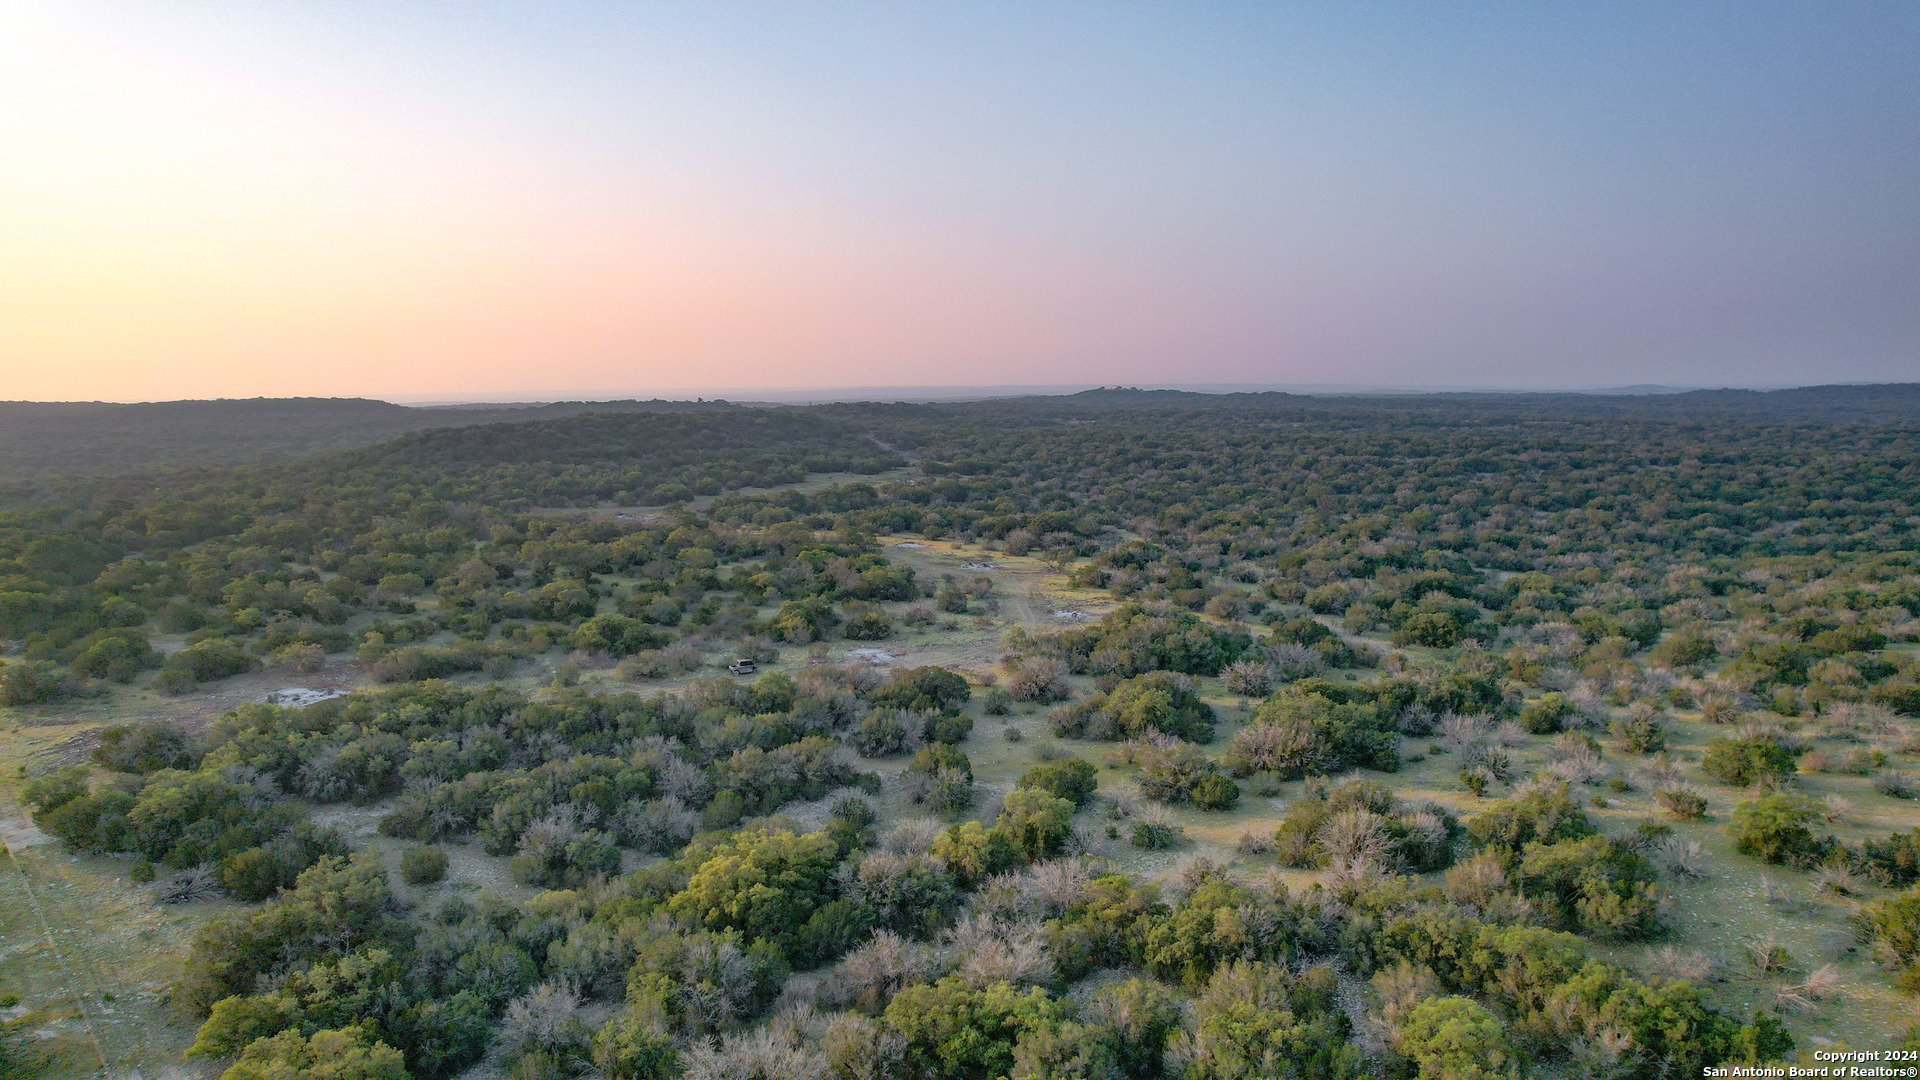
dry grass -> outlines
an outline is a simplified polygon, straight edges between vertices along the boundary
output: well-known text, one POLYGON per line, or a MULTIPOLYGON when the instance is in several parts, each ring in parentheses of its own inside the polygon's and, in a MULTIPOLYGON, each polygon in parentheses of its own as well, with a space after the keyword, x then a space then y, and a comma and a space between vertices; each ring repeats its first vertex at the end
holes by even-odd
POLYGON ((230 905, 217 901, 163 907, 124 877, 130 863, 74 858, 50 844, 14 852, 0 864, 0 984, 21 995, 22 1003, 43 1018, 63 1066, 54 1075, 98 1075, 103 1065, 114 1076, 178 1074, 181 1053, 191 1041, 198 1021, 170 1003, 167 987, 177 975, 183 946, 203 920, 230 905))

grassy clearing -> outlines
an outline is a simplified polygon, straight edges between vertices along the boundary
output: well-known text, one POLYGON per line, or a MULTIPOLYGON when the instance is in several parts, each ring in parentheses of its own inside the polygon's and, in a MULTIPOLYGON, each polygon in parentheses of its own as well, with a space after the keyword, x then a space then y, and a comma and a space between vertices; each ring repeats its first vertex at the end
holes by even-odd
POLYGON ((126 880, 127 862, 72 857, 52 844, 11 851, 0 871, 0 983, 19 995, 39 1034, 46 1036, 60 1063, 54 1075, 163 1076, 205 1072, 204 1067, 180 1060, 198 1024, 183 1010, 171 1004, 168 988, 177 976, 184 948, 202 921, 231 906, 218 900, 180 907, 157 907, 147 891, 126 880))

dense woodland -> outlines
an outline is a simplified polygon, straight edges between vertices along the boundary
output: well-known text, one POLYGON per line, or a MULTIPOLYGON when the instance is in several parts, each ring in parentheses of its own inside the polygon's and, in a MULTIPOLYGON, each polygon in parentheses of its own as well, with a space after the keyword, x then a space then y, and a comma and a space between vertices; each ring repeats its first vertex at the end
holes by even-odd
POLYGON ((1819 970, 1777 980, 1753 1008, 1732 1008, 1683 954, 1656 968, 1604 958, 1618 944, 1662 941, 1670 887, 1705 871, 1672 825, 1703 818, 1707 783, 1741 792, 1722 826, 1743 859, 1803 871, 1857 904, 1855 945, 1900 990, 1920 993, 1920 829, 1855 837, 1847 806, 1803 796, 1796 776, 1858 774, 1895 804, 1920 792, 1920 392, 1902 387, 1618 398, 1470 396, 1371 400, 1127 392, 965 404, 618 410, 416 431, 383 443, 243 466, 182 459, 165 474, 17 475, 0 509, 0 705, 41 716, 90 707, 143 687, 188 696, 250 671, 360 664, 368 688, 302 708, 249 703, 202 730, 161 722, 106 727, 86 764, 40 770, 21 789, 36 825, 75 852, 122 857, 162 902, 239 901, 200 927, 173 998, 201 1024, 191 1055, 228 1077, 449 1078, 484 1062, 521 1080, 756 1077, 1097 1078, 1697 1076, 1705 1065, 1802 1060, 1784 1019, 1836 990, 1819 970), (826 663, 828 643, 885 641, 905 628, 998 609, 991 580, 925 577, 900 564, 882 538, 959 541, 1042 561, 1113 604, 1094 621, 1006 633, 989 669, 826 663), (378 807, 380 835, 407 843, 403 886, 438 881, 449 845, 477 842, 531 898, 484 891, 420 905, 347 835, 310 819, 328 805, 378 807), (1179 849, 1171 807, 1214 813, 1304 780, 1277 831, 1242 838, 1243 862, 1189 859, 1165 876, 1121 873, 1112 851, 1179 849), (1098 749, 1134 786, 1109 792, 1082 756, 1041 760, 1004 795, 978 791, 968 751, 1009 710, 1039 710, 1054 737, 1098 749), (1396 793, 1402 768, 1441 755, 1473 813, 1396 793), (1662 809, 1623 833, 1588 812, 1630 785, 1662 809), (1668 730, 1684 714, 1721 730, 1697 762, 1670 753, 1668 730), (594 665, 671 690, 611 692, 578 684, 594 665), (735 656, 792 660, 756 678, 720 673, 735 656), (1221 695, 1248 701, 1248 718, 1222 735, 1221 695), (921 816, 880 816, 881 793, 905 793, 921 816), (1291 886, 1258 865, 1316 872, 1291 886))

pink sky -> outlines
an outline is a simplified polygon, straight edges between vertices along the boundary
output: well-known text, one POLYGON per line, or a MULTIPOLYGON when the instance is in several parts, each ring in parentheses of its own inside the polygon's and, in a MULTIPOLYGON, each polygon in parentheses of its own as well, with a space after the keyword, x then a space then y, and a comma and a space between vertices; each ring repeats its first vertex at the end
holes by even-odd
POLYGON ((78 1, 25 4, 0 41, 0 399, 147 399, 202 396, 543 394, 705 387, 1227 382, 1525 386, 1907 379, 1920 375, 1911 108, 1882 92, 1913 52, 1913 19, 1813 41, 1793 20, 1729 46, 1712 20, 1593 26, 1482 20, 1429 28, 1227 7, 1201 18, 1140 9, 984 7, 961 14, 861 6, 629 8, 582 3, 527 8, 217 5, 189 9, 78 1))

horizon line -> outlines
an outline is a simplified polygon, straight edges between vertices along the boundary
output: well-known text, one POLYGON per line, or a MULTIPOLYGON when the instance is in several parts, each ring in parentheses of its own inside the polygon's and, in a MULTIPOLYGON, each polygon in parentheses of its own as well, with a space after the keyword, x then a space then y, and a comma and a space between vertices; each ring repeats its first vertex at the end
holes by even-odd
POLYGON ((632 389, 488 391, 469 393, 358 394, 299 394, 136 399, 7 400, 4 405, 131 405, 205 401, 295 401, 299 400, 374 401, 410 408, 502 407, 635 401, 713 402, 748 405, 803 405, 859 402, 920 403, 1076 395, 1093 390, 1171 391, 1210 395, 1245 393, 1281 393, 1312 397, 1393 397, 1462 394, 1491 395, 1664 396, 1705 391, 1771 392, 1819 387, 1902 386, 1911 383, 1888 380, 1848 380, 1829 382, 1767 382, 1707 384, 1633 384, 1542 386, 1482 384, 1379 385, 1327 383, 1185 383, 1163 382, 946 385, 870 385, 803 387, 671 387, 632 389))
POLYGON ((1709 385, 1627 384, 1532 387, 1485 384, 1376 384, 1220 382, 1198 383, 1155 382, 1010 384, 979 384, 729 387, 668 387, 645 389, 558 391, 495 391, 466 394, 427 393, 378 395, 375 399, 410 407, 452 407, 462 405, 501 405, 642 400, 700 401, 722 400, 736 403, 821 404, 868 400, 903 401, 979 400, 1031 396, 1065 396, 1098 389, 1165 390, 1207 394, 1280 392, 1308 396, 1403 396, 1453 394, 1576 394, 1602 396, 1654 396, 1708 390, 1776 391, 1819 385, 1898 385, 1892 382, 1854 381, 1837 383, 1775 382, 1709 385))

